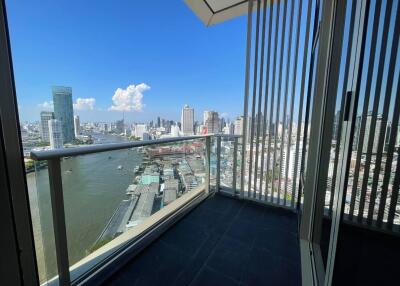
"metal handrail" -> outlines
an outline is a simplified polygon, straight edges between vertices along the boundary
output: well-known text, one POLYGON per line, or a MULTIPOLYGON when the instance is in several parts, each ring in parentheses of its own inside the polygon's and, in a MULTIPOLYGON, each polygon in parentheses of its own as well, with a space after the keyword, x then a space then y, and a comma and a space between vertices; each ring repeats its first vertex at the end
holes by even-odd
POLYGON ((31 151, 30 158, 37 161, 40 160, 47 160, 65 157, 84 155, 89 154, 110 151, 126 149, 130 148, 169 143, 185 141, 197 139, 201 139, 209 137, 232 138, 238 138, 242 136, 238 135, 215 134, 209 134, 205 135, 200 135, 180 137, 175 137, 159 139, 144 141, 137 141, 118 143, 99 144, 79 147, 45 150, 31 151))
POLYGON ((158 139, 145 141, 137 141, 118 143, 99 144, 70 148, 55 149, 49 150, 31 151, 30 155, 31 159, 36 160, 47 160, 65 157, 83 155, 102 152, 118 150, 126 149, 130 148, 169 143, 199 139, 210 137, 210 135, 203 135, 199 136, 195 136, 177 137, 158 139))

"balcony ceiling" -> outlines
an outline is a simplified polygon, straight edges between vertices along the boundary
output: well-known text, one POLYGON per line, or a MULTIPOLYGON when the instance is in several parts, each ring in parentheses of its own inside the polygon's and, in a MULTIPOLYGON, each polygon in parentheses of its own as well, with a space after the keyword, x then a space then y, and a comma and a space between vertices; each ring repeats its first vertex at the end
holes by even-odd
POLYGON ((213 25, 242 15, 246 13, 248 8, 248 0, 185 0, 186 3, 196 15, 200 18, 203 23, 207 26, 213 25))

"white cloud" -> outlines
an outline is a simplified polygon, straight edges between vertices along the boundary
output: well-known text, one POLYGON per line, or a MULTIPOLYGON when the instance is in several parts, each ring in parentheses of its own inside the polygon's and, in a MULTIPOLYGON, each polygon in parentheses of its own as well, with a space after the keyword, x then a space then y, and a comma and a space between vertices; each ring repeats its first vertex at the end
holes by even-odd
POLYGON ((45 101, 42 103, 38 104, 38 107, 45 109, 53 109, 54 107, 53 101, 45 101))
POLYGON ((227 119, 229 116, 230 115, 226 112, 222 112, 220 115, 221 118, 223 118, 227 119))
POLYGON ((93 110, 96 102, 95 98, 77 98, 76 103, 73 104, 74 109, 77 110, 93 110))
POLYGON ((144 106, 143 101, 143 92, 149 90, 151 87, 144 83, 142 83, 135 86, 134 84, 129 85, 126 89, 118 88, 115 92, 112 98, 113 103, 108 110, 115 111, 142 111, 144 106))

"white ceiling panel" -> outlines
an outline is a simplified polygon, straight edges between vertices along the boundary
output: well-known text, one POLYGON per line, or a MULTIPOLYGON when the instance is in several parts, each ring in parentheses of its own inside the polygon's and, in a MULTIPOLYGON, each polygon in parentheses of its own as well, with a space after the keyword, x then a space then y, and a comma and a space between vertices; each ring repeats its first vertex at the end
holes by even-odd
POLYGON ((247 2, 248 1, 240 0, 203 0, 208 3, 208 4, 214 12, 215 13, 221 10, 225 9, 229 9, 229 7, 232 7, 241 3, 247 2))

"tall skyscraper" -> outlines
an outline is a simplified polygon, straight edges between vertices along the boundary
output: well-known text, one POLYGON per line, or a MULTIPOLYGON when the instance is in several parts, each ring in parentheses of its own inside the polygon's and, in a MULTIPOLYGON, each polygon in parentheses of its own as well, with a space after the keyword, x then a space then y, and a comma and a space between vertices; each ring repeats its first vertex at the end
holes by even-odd
POLYGON ((207 129, 207 133, 210 134, 220 133, 220 122, 218 112, 212 111, 205 111, 204 114, 204 118, 206 118, 205 123, 206 124, 204 124, 207 129))
POLYGON ((52 149, 56 149, 63 148, 63 140, 62 125, 61 121, 60 121, 56 119, 50 119, 52 120, 48 120, 49 135, 50 141, 50 145, 52 149))
POLYGON ((41 121, 40 127, 41 141, 44 142, 50 142, 49 132, 49 128, 48 121, 52 119, 54 119, 54 112, 43 111, 40 113, 41 121))
POLYGON ((80 130, 80 120, 79 116, 74 116, 74 125, 75 137, 79 136, 81 131, 80 130))
POLYGON ((62 130, 62 136, 65 144, 71 142, 75 139, 74 128, 73 112, 72 91, 72 87, 55 86, 52 87, 52 91, 54 106, 54 112, 55 118, 61 122, 62 130))
POLYGON ((181 117, 181 130, 184 136, 193 135, 194 133, 194 109, 189 107, 188 105, 185 105, 182 110, 181 117))
POLYGON ((243 118, 243 116, 239 116, 241 117, 236 118, 234 122, 234 134, 237 135, 242 135, 243 131, 244 116, 243 118))

